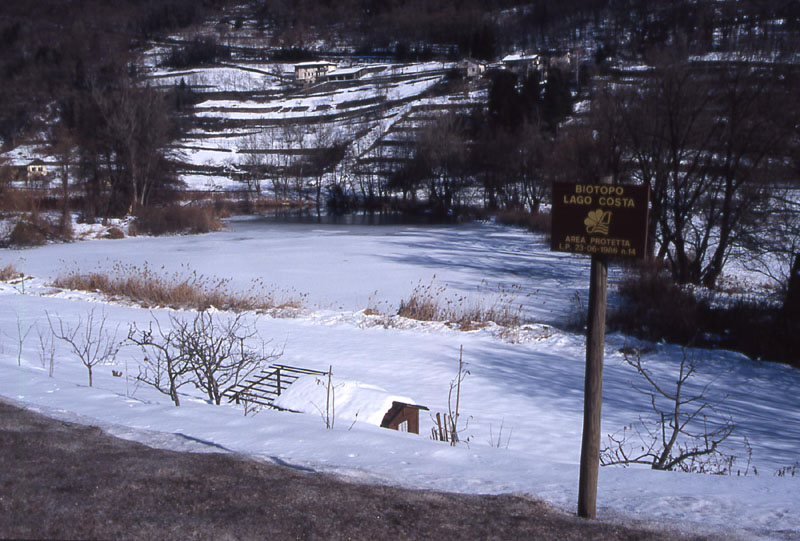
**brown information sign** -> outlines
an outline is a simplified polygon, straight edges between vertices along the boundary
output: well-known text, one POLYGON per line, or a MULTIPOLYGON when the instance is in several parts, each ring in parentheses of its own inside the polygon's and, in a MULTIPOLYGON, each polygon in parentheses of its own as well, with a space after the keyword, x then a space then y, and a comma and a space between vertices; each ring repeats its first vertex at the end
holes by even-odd
POLYGON ((646 252, 648 217, 649 186, 627 185, 553 183, 551 250, 591 255, 600 255, 643 258, 646 252))

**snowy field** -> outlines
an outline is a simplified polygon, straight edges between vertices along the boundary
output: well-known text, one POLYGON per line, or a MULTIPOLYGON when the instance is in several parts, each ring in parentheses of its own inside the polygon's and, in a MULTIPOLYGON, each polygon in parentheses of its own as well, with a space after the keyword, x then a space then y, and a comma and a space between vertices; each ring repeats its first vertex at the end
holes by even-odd
MULTIPOLYGON (((589 259, 550 252, 541 238, 516 229, 487 224, 451 226, 346 226, 315 224, 279 224, 253 219, 231 220, 228 231, 197 236, 95 240, 18 251, 0 250, 0 267, 12 263, 32 279, 0 284, 4 309, 0 314, 0 397, 57 418, 98 425, 112 434, 168 449, 202 451, 229 450, 266 460, 334 473, 354 480, 473 493, 530 493, 572 513, 576 509, 582 414, 584 338, 563 329, 574 311, 576 293, 586 303, 589 259), (87 370, 59 343, 52 379, 41 365, 38 330, 48 330, 46 315, 73 324, 93 310, 104 313, 121 340, 132 321, 141 327, 156 318, 164 324, 169 315, 192 318, 190 313, 111 302, 96 294, 54 290, 47 282, 65 270, 108 268, 119 262, 232 279, 231 286, 245 291, 256 278, 291 296, 307 295, 304 310, 295 318, 248 314, 262 337, 284 351, 280 363, 321 370, 333 369, 333 382, 344 402, 356 389, 408 398, 437 412, 446 412, 449 383, 456 375, 460 345, 469 371, 462 388, 461 414, 470 421, 461 436, 470 440, 454 448, 429 439, 432 419, 422 411, 420 436, 378 428, 374 415, 356 415, 359 407, 342 407, 332 430, 327 430, 319 412, 300 414, 265 410, 247 417, 239 405, 210 406, 196 390, 183 386, 182 406, 175 408, 168 397, 135 382, 141 352, 124 347, 110 364, 95 368, 94 387, 87 387, 87 370), (530 325, 510 338, 494 326, 464 333, 440 324, 366 316, 362 310, 371 304, 391 313, 418 283, 433 282, 471 303, 491 303, 498 287, 519 286, 518 300, 530 325), (19 336, 31 328, 20 349, 19 336)), ((653 522, 688 532, 729 534, 743 538, 800 538, 800 477, 777 477, 775 471, 800 461, 800 372, 783 366, 752 362, 734 352, 693 350, 698 372, 690 391, 708 385, 711 400, 726 398, 722 408, 737 424, 723 451, 737 455, 733 476, 720 476, 653 471, 645 467, 600 469, 598 511, 600 519, 653 522), (745 437, 753 448, 748 469, 745 437)), ((607 336, 602 430, 607 434, 650 414, 647 398, 630 388, 639 377, 623 361, 619 348, 642 344, 620 335, 607 336)), ((653 350, 642 357, 658 380, 669 386, 674 379, 682 356, 681 348, 664 344, 644 344, 653 350)))

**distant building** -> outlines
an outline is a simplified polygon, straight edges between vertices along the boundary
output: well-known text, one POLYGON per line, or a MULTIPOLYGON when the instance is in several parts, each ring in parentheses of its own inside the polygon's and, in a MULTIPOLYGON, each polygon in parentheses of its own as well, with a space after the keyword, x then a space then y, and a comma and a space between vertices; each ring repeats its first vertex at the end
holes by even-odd
POLYGON ((472 59, 466 58, 458 62, 456 68, 465 78, 474 78, 483 75, 486 71, 487 67, 485 63, 472 59))
POLYGON ((366 71, 366 67, 353 67, 351 68, 337 69, 324 76, 328 81, 342 81, 353 80, 361 78, 366 71))
POLYGON ((303 83, 312 83, 325 76, 336 69, 336 64, 334 63, 323 61, 314 61, 310 62, 305 62, 294 65, 295 73, 295 81, 303 83))
POLYGON ((527 75, 530 71, 540 69, 541 60, 538 54, 527 54, 515 53, 508 55, 502 59, 502 64, 510 71, 518 75, 527 75))
POLYGON ((46 179, 47 175, 47 169, 46 165, 43 161, 39 159, 35 159, 27 165, 27 178, 28 182, 46 179))

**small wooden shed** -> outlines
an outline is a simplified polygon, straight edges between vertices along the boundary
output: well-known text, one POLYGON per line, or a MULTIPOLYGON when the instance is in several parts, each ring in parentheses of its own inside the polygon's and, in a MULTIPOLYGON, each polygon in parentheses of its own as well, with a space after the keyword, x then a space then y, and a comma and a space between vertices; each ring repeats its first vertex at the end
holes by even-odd
POLYGON ((428 407, 395 401, 393 401, 392 406, 386 413, 380 426, 386 428, 397 430, 410 433, 419 434, 419 411, 422 410, 428 411, 428 407))

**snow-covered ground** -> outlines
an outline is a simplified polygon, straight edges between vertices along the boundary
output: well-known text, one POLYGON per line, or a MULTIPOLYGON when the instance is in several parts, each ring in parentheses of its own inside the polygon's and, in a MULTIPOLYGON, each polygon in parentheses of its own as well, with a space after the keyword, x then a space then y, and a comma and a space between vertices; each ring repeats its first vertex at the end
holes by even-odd
MULTIPOLYGON (((523 492, 536 495, 571 513, 576 507, 582 412, 584 337, 563 330, 577 296, 586 300, 589 259, 549 252, 544 240, 523 231, 489 224, 450 226, 345 226, 271 223, 252 219, 232 220, 229 231, 197 236, 95 240, 18 251, 0 250, 0 267, 11 264, 33 278, 0 285, 3 309, 0 313, 0 396, 54 417, 98 425, 116 435, 167 448, 216 451, 222 448, 267 460, 331 472, 357 480, 475 493, 523 492), (280 363, 333 372, 333 385, 346 396, 354 389, 369 389, 379 396, 403 396, 436 412, 446 412, 449 384, 456 375, 460 345, 469 371, 461 391, 461 414, 470 421, 461 436, 470 440, 454 448, 429 439, 432 418, 422 411, 420 436, 382 429, 347 412, 327 431, 319 412, 299 414, 267 410, 246 418, 240 405, 209 406, 197 391, 185 386, 181 407, 174 407, 168 397, 136 382, 140 351, 124 347, 110 365, 95 367, 94 387, 87 387, 87 370, 58 343, 53 377, 41 366, 38 330, 47 337, 47 318, 73 325, 95 308, 123 338, 130 323, 167 322, 168 315, 191 318, 192 313, 109 302, 96 294, 53 290, 47 282, 65 270, 107 268, 118 262, 231 278, 231 287, 247 289, 255 278, 284 291, 308 294, 304 310, 295 318, 248 314, 262 337, 285 351, 280 363), (390 313, 417 283, 446 285, 451 299, 465 294, 467 303, 491 303, 498 286, 519 285, 518 301, 533 324, 510 339, 495 326, 464 333, 440 323, 423 323, 365 315, 360 311, 374 303, 390 313), (19 337, 31 329, 20 350, 19 337)), ((746 437, 753 449, 747 476, 721 476, 654 471, 646 468, 600 468, 598 512, 602 519, 653 520, 689 532, 731 533, 744 538, 794 538, 800 536, 800 477, 776 477, 775 471, 800 461, 800 372, 784 366, 753 362, 732 352, 693 350, 698 372, 690 391, 708 384, 711 400, 726 398, 722 409, 733 417, 737 428, 723 450, 738 456, 733 471, 747 469, 746 437)), ((607 434, 650 414, 648 398, 630 388, 637 377, 618 349, 638 343, 621 335, 607 336, 603 428, 607 434)), ((664 344, 647 344, 653 350, 642 357, 664 386, 674 380, 682 355, 681 348, 664 344)))

